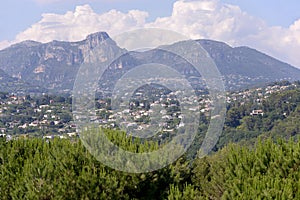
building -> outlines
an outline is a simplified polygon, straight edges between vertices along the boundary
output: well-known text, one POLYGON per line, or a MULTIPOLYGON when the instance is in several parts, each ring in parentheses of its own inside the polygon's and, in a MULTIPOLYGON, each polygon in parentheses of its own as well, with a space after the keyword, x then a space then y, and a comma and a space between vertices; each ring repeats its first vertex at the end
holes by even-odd
POLYGON ((264 114, 263 110, 251 110, 253 111, 249 114, 252 116, 256 116, 259 115, 263 116, 264 114))

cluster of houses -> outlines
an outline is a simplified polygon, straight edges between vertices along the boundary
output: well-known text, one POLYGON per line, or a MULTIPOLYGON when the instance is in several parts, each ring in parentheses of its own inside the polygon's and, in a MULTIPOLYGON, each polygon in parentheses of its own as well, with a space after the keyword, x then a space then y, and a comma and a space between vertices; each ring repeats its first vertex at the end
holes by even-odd
MULTIPOLYGON (((265 99, 269 98, 271 94, 283 91, 290 89, 294 89, 298 87, 297 85, 293 83, 293 84, 284 85, 280 85, 276 84, 262 88, 263 87, 258 88, 248 89, 243 91, 228 93, 226 99, 227 97, 227 103, 231 103, 237 101, 241 102, 242 105, 246 103, 247 102, 252 101, 256 103, 257 107, 260 107, 262 101, 265 99)), ((250 112, 250 116, 263 116, 265 112, 261 109, 254 109, 250 112)))
POLYGON ((38 99, 33 99, 29 96, 16 96, 12 94, 1 95, 0 102, 0 115, 1 119, 0 128, 1 137, 6 137, 6 139, 16 138, 21 137, 27 137, 34 133, 38 132, 46 138, 54 137, 56 136, 61 138, 74 137, 76 129, 76 126, 72 120, 65 120, 63 116, 67 116, 67 117, 72 115, 71 110, 71 106, 67 103, 56 103, 54 100, 50 99, 48 103, 39 104, 35 101, 38 99))
MULTIPOLYGON (((174 91, 169 93, 156 94, 156 99, 146 104, 147 98, 142 97, 137 105, 135 102, 128 103, 120 102, 118 110, 110 110, 104 107, 96 110, 97 115, 93 116, 90 120, 104 127, 116 128, 121 126, 127 129, 137 131, 147 129, 150 125, 149 121, 154 117, 158 117, 157 127, 164 132, 172 132, 181 127, 185 126, 181 119, 185 117, 181 111, 180 105, 189 105, 189 111, 199 111, 206 116, 210 116, 210 112, 213 108, 213 103, 208 94, 203 94, 199 96, 193 95, 187 97, 183 97, 179 103, 174 101, 174 97, 183 96, 180 91, 174 91)), ((28 99, 28 96, 21 96, 9 95, 4 98, 0 97, 0 117, 3 119, 12 119, 11 121, 1 122, 0 127, 0 137, 12 138, 26 135, 34 130, 42 133, 44 139, 51 139, 55 137, 62 138, 68 138, 77 137, 76 126, 72 119, 71 107, 70 103, 57 103, 53 100, 50 100, 49 103, 38 104, 34 101, 28 99), (62 120, 62 114, 71 116, 70 120, 62 120), (19 116, 32 119, 28 121, 13 116, 19 116), (27 106, 18 106, 23 104, 27 101, 27 106), (18 133, 14 132, 18 129, 18 133)), ((255 88, 242 91, 227 93, 226 99, 227 103, 231 103, 237 101, 242 104, 251 101, 257 102, 258 108, 262 101, 270 96, 270 94, 297 87, 296 83, 287 85, 274 85, 263 88, 255 88)), ((266 113, 261 109, 254 109, 250 112, 250 116, 262 116, 266 113)), ((105 100, 101 99, 99 103, 107 103, 105 100)))
POLYGON ((236 90, 240 88, 244 88, 249 86, 250 85, 254 85, 260 82, 265 82, 265 77, 263 76, 251 77, 243 75, 237 74, 230 74, 225 76, 224 75, 223 79, 228 90, 236 90))
POLYGON ((146 98, 139 99, 139 103, 135 104, 134 102, 128 103, 122 101, 118 106, 118 109, 111 111, 112 110, 107 111, 104 107, 95 111, 98 112, 107 112, 107 116, 103 117, 97 116, 91 120, 98 123, 103 127, 122 127, 128 130, 140 131, 141 130, 148 129, 151 123, 150 121, 153 120, 157 127, 156 128, 164 132, 172 132, 181 127, 185 126, 181 119, 184 117, 181 111, 180 105, 188 105, 188 110, 192 112, 199 112, 203 113, 208 117, 212 108, 212 102, 208 95, 204 94, 200 96, 194 95, 182 98, 181 101, 183 102, 176 102, 176 97, 183 96, 180 91, 174 91, 167 94, 160 94, 156 99, 152 101, 147 106, 144 102, 150 99, 146 98))

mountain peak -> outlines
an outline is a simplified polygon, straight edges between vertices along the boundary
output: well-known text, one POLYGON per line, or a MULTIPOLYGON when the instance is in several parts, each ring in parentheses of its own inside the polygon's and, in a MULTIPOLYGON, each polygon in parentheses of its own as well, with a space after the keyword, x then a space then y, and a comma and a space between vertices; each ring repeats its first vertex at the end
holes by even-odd
POLYGON ((87 43, 90 48, 93 48, 98 45, 102 42, 110 38, 108 34, 105 32, 98 32, 91 34, 86 37, 86 39, 87 43))
MULTIPOLYGON (((99 49, 105 51, 107 56, 113 56, 121 53, 125 56, 120 57, 118 61, 113 64, 111 69, 116 71, 108 71, 108 79, 114 80, 125 70, 130 69, 136 66, 140 63, 144 63, 155 61, 170 63, 170 65, 177 67, 174 63, 178 63, 178 71, 184 75, 189 76, 193 76, 196 74, 188 66, 180 62, 174 61, 172 57, 164 54, 149 52, 140 52, 136 55, 126 54, 126 49, 121 49, 113 39, 105 32, 98 32, 89 35, 83 40, 77 42, 55 41, 47 43, 42 43, 31 41, 25 41, 0 51, 0 90, 11 89, 10 91, 20 88, 20 82, 25 83, 29 82, 42 88, 46 88, 50 91, 67 92, 72 90, 76 75, 86 56, 92 50, 99 46, 99 49), (9 84, 13 87, 7 88, 9 84)), ((243 88, 265 83, 281 80, 299 80, 300 76, 300 70, 249 47, 232 47, 223 42, 202 39, 198 41, 208 53, 215 63, 224 78, 227 88, 231 90, 243 88)))
POLYGON ((204 47, 209 48, 209 47, 212 48, 224 49, 228 50, 233 48, 232 47, 225 43, 220 41, 211 40, 207 39, 201 39, 199 40, 195 40, 198 42, 204 47))

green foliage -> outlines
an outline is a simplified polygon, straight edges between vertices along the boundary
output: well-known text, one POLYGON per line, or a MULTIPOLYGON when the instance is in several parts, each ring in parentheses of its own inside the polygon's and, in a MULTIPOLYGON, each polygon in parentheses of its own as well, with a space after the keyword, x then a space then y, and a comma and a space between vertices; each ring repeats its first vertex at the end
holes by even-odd
POLYGON ((225 175, 226 181, 225 185, 226 191, 224 192, 223 199, 300 199, 299 181, 300 171, 299 172, 300 162, 300 143, 293 143, 291 140, 288 144, 280 140, 278 145, 269 140, 265 142, 259 142, 255 150, 250 151, 245 148, 240 147, 232 149, 230 154, 228 156, 228 164, 225 175))
POLYGON ((182 200, 201 199, 205 199, 205 197, 201 195, 199 191, 195 190, 193 185, 189 184, 185 184, 183 190, 181 191, 178 186, 171 185, 170 188, 169 194, 167 199, 170 200, 182 200))
MULTIPOLYGON (((146 173, 132 174, 114 170, 100 163, 87 151, 79 140, 72 141, 56 139, 47 141, 40 139, 20 139, 7 142, 4 138, 0 138, 0 193, 1 199, 160 199, 179 200, 184 199, 188 200, 195 199, 300 199, 300 142, 279 140, 276 144, 270 139, 263 141, 259 141, 252 150, 233 143, 212 155, 201 158, 196 158, 192 164, 187 162, 184 157, 179 158, 175 163, 157 171, 146 173)), ((129 149, 130 143, 128 137, 123 137, 121 132, 107 131, 106 135, 114 142, 129 149), (118 139, 114 134, 119 135, 118 139)), ((138 147, 147 151, 156 147, 145 142, 138 147)))
MULTIPOLYGON (((215 150, 217 151, 203 158, 197 158, 196 153, 205 135, 209 122, 204 114, 200 116, 199 133, 187 153, 174 163, 154 172, 131 174, 112 169, 97 161, 76 137, 71 140, 59 139, 49 140, 35 139, 19 139, 8 141, 4 138, 0 138, 0 199, 171 199, 294 199, 300 199, 300 142, 297 142, 300 131, 300 89, 293 89, 272 95, 258 104, 252 99, 245 103, 235 102, 228 105, 228 112, 223 133, 215 150), (250 116, 250 112, 254 109, 261 109, 265 112, 263 116, 250 116), (195 159, 191 164, 190 159, 195 159), (256 138, 260 138, 259 143, 256 138)), ((117 146, 129 152, 138 153, 154 151, 164 146, 155 141, 139 139, 131 137, 120 131, 110 130, 104 130, 106 137, 117 146)), ((23 123, 34 120, 30 117, 7 114, 21 112, 33 117, 32 111, 28 107, 30 102, 27 97, 23 104, 7 106, 6 115, 0 121, 3 125, 10 121, 19 120, 23 123)), ((105 145, 95 131, 90 130, 86 133, 91 136, 84 141, 92 145, 105 145)), ((53 113, 67 122, 71 120, 68 109, 62 110, 53 108, 53 113)), ((59 104, 64 105, 69 100, 65 98, 57 98, 52 105, 59 104)), ((48 103, 52 97, 45 96, 36 103, 48 103)), ((170 149, 167 157, 182 149, 178 148, 170 149)), ((28 127, 25 132, 36 132, 34 128, 28 127)), ((55 127, 54 120, 50 119, 49 127, 55 127)), ((13 128, 14 133, 22 133, 21 129, 13 128)), ((102 103, 97 106, 103 108, 110 106, 102 103)), ((131 167, 139 168, 138 163, 132 163, 131 167)), ((146 166, 153 163, 141 163, 146 166)), ((86 137, 83 133, 80 137, 86 137)), ((118 160, 124 160, 121 156, 118 160)), ((166 159, 158 157, 156 159, 166 159)))
MULTIPOLYGON (((80 141, 75 141, 56 139, 47 141, 40 139, 20 139, 7 142, 3 138, 0 142, 0 195, 2 199, 157 199, 155 198, 163 199, 168 197, 169 185, 183 185, 187 180, 189 176, 189 167, 182 158, 175 163, 160 170, 153 172, 141 174, 130 174, 114 170, 105 166, 96 160, 84 147, 80 141)), ((114 141, 130 149, 132 145, 126 137, 117 138, 112 134, 123 135, 115 131, 107 131, 106 135, 114 141)), ((139 149, 144 149, 149 150, 157 147, 145 143, 139 145, 139 149)))
MULTIPOLYGON (((220 149, 231 142, 237 143, 239 142, 247 145, 251 145, 256 141, 258 137, 265 138, 271 137, 276 141, 277 139, 284 138, 287 140, 290 138, 298 138, 300 131, 300 88, 292 88, 280 92, 272 93, 268 98, 261 100, 258 104, 255 100, 259 97, 254 93, 247 99, 235 101, 228 105, 228 109, 225 123, 224 130, 216 147, 216 150, 220 149), (265 113, 262 115, 250 115, 251 111, 256 109, 261 109, 265 113)), ((286 81, 281 84, 277 83, 277 85, 287 85, 286 81)))
POLYGON ((260 137, 271 137, 275 140, 277 140, 281 138, 287 139, 287 140, 291 138, 296 138, 299 136, 300 130, 300 122, 299 124, 300 118, 300 106, 297 106, 295 110, 288 116, 283 120, 279 121, 278 122, 274 124, 274 128, 269 132, 268 132, 260 137))

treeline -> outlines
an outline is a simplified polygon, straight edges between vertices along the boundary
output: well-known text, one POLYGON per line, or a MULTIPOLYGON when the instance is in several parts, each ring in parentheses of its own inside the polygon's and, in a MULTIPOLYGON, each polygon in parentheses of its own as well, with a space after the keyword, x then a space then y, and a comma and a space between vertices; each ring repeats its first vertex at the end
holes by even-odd
MULTIPOLYGON (((230 144, 216 153, 203 158, 198 158, 189 162, 184 155, 171 165, 154 172, 136 174, 126 173, 112 169, 100 163, 85 149, 80 140, 73 141, 56 139, 47 141, 40 139, 20 139, 7 142, 3 138, 0 142, 0 193, 1 199, 171 199, 184 199, 188 200, 197 199, 300 199, 300 143, 292 141, 286 142, 280 140, 275 143, 270 139, 257 143, 253 149, 235 144, 230 144)), ((117 139, 114 135, 123 133, 112 131, 105 132, 111 140, 120 144, 125 148, 129 149, 133 146, 129 143, 125 134, 117 139)), ((144 145, 147 150, 150 144, 146 142, 139 145, 139 149, 144 145)))
POLYGON ((227 113, 224 130, 215 149, 219 149, 231 142, 238 143, 236 142, 241 142, 248 146, 253 145, 258 138, 267 138, 271 137, 275 141, 282 138, 288 140, 292 137, 296 139, 300 132, 300 89, 298 88, 288 90, 271 94, 269 97, 259 102, 256 101, 257 96, 253 95, 252 100, 251 98, 246 102, 237 101, 232 103, 227 106, 227 113), (262 110, 263 115, 250 116, 250 113, 254 110, 262 110))

